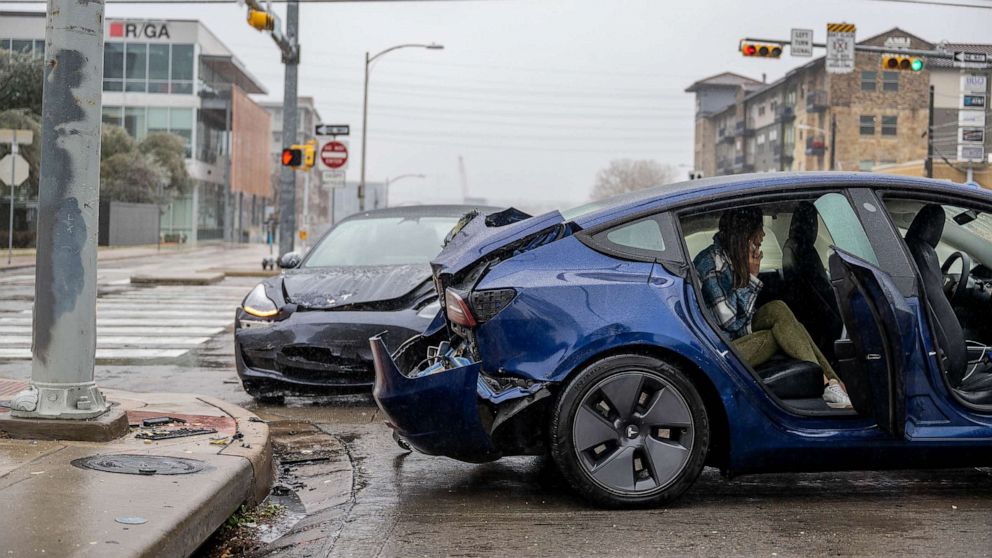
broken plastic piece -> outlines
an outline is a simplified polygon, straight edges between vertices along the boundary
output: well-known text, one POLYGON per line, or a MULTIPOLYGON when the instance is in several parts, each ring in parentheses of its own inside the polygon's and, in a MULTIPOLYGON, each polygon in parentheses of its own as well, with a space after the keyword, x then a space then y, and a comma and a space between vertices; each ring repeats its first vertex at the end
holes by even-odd
POLYGON ((183 419, 165 416, 161 417, 155 417, 142 420, 142 426, 148 427, 151 426, 159 426, 174 423, 179 423, 184 424, 187 422, 183 419))
POLYGON ((134 438, 148 440, 161 440, 191 436, 216 433, 217 430, 210 428, 179 428, 177 429, 165 431, 143 432, 136 434, 134 438))

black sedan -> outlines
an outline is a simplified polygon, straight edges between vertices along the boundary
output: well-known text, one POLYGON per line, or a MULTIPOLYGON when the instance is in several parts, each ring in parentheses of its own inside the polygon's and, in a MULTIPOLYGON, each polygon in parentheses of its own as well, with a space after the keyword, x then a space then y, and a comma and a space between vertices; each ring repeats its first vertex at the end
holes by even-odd
POLYGON ((461 218, 473 212, 492 213, 497 208, 456 205, 398 207, 364 212, 341 221, 329 230, 302 259, 292 253, 280 259, 285 273, 261 282, 245 298, 235 318, 235 351, 237 370, 246 391, 258 400, 278 401, 286 395, 358 392, 371 389, 374 374, 368 338, 384 332, 387 340, 395 346, 424 330, 440 310, 428 262, 439 253, 448 234, 461 218))

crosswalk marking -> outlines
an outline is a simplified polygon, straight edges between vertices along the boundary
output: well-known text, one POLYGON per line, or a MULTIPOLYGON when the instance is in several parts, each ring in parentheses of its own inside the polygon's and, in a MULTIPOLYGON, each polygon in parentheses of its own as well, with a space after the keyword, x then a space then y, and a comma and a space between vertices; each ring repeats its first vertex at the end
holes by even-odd
MULTIPOLYGON (((95 357, 98 361, 105 360, 139 360, 173 358, 177 358, 182 356, 189 351, 185 349, 107 349, 97 348, 95 357)), ((32 356, 30 348, 0 348, 0 358, 4 358, 14 360, 30 360, 32 356)))
MULTIPOLYGON (((98 298, 96 322, 97 326, 96 360, 101 361, 122 361, 178 358, 209 341, 211 337, 222 334, 233 325, 235 311, 248 289, 244 286, 214 285, 191 288, 167 286, 134 288, 121 292, 112 292, 98 298)), ((31 358, 32 324, 32 312, 29 300, 6 311, 0 310, 0 360, 25 360, 31 358)), ((28 276, 1 278, 9 285, 14 278, 26 280, 28 276)))

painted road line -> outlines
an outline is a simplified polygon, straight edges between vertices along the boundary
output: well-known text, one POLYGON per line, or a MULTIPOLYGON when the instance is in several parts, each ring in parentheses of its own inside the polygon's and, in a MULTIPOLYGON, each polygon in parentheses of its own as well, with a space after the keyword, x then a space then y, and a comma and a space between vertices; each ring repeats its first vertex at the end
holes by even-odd
MULTIPOLYGON (((197 319, 154 319, 132 318, 97 318, 97 328, 104 326, 148 326, 181 327, 193 326, 206 327, 220 327, 225 328, 233 324, 233 315, 231 318, 197 319)), ((32 317, 2 317, 0 321, 0 325, 32 325, 32 317)))
MULTIPOLYGON (((152 335, 169 337, 212 336, 223 332, 226 328, 220 327, 174 327, 140 326, 125 327, 113 326, 102 326, 98 325, 98 335, 117 335, 126 336, 130 335, 141 336, 148 336, 152 335)), ((31 335, 31 324, 13 325, 6 325, 0 322, 0 334, 14 334, 31 335)))
MULTIPOLYGON (((186 349, 103 349, 97 348, 95 357, 98 361, 103 360, 137 360, 152 359, 175 358, 182 356, 189 351, 186 349)), ((28 360, 32 358, 32 354, 30 348, 0 348, 0 358, 7 359, 28 360)))
MULTIPOLYGON (((118 336, 97 336, 97 347, 105 347, 113 345, 136 346, 160 346, 177 347, 196 346, 207 342, 209 337, 140 337, 118 336)), ((8 335, 0 337, 0 345, 31 346, 31 336, 8 335)))

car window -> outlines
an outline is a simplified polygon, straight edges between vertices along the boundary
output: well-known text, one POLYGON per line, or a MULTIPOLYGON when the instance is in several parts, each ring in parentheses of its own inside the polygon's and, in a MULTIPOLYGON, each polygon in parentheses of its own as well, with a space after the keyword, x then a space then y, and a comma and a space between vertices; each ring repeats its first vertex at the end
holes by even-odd
POLYGON ((665 246, 660 226, 654 218, 648 218, 615 228, 607 232, 606 239, 613 244, 637 249, 662 252, 665 246))
POLYGON ((846 197, 838 193, 830 193, 822 196, 814 202, 816 208, 825 227, 832 238, 835 246, 860 258, 874 265, 878 266, 878 260, 865 231, 858 217, 846 197))
POLYGON ((302 266, 307 267, 393 265, 427 263, 441 251, 443 239, 457 221, 457 217, 402 217, 398 216, 357 219, 341 222, 311 250, 302 266))

